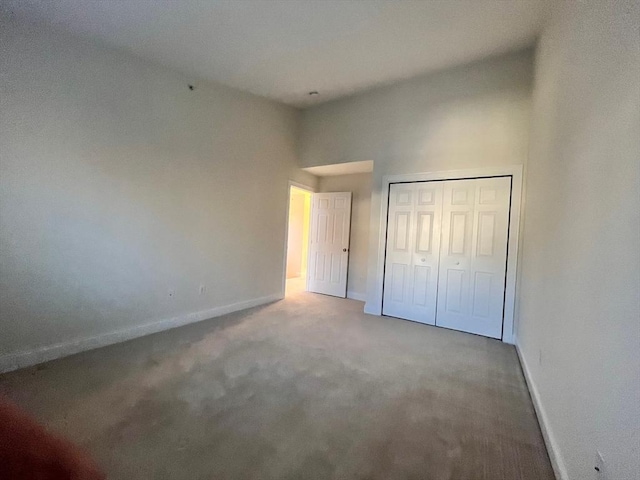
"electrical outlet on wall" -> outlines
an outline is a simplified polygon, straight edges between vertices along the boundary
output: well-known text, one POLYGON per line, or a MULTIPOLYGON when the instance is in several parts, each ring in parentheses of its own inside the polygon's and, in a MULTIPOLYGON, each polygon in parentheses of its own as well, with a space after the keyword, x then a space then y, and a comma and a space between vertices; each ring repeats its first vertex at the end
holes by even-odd
POLYGON ((596 473, 595 478, 597 480, 607 480, 605 468, 605 463, 601 453, 598 451, 596 451, 595 466, 594 468, 596 473))

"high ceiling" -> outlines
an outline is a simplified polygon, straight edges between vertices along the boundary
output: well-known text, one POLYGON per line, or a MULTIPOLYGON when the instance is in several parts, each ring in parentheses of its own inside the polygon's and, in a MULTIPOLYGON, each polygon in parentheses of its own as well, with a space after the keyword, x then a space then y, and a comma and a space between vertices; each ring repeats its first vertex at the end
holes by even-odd
POLYGON ((532 45, 544 21, 547 0, 244 0, 0 0, 2 14, 53 25, 81 36, 94 38, 192 75, 209 79, 298 107, 304 107, 420 74, 461 64, 532 45), (319 91, 318 95, 310 96, 309 91, 319 91))

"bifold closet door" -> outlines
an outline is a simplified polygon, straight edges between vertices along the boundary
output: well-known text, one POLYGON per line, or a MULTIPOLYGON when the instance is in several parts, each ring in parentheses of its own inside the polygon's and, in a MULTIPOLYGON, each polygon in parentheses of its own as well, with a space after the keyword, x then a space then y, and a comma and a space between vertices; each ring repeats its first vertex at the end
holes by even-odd
POLYGON ((510 176, 484 179, 444 181, 443 192, 442 234, 440 253, 436 325, 494 338, 502 338, 502 330, 511 182, 510 176))
POLYGON ((438 270, 438 259, 440 247, 440 229, 442 210, 443 182, 421 182, 421 183, 390 184, 383 303, 383 314, 435 325, 438 270))

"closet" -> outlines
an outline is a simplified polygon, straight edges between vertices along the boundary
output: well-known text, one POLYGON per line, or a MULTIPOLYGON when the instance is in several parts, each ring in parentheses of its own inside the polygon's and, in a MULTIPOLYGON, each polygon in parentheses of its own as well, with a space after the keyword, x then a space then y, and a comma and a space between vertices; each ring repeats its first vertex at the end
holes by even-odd
POLYGON ((388 213, 382 314, 444 327, 495 338, 502 338, 505 283, 511 190, 511 176, 489 178, 403 183, 390 184, 388 213))

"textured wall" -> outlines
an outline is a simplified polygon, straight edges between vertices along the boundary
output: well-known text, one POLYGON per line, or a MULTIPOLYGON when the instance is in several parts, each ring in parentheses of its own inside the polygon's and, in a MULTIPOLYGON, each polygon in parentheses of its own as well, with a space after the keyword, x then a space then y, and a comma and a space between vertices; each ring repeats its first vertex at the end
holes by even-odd
POLYGON ((601 451, 606 463, 605 480, 637 480, 640 473, 640 225, 639 211, 640 187, 640 3, 627 1, 610 2, 564 2, 541 36, 537 58, 532 120, 531 151, 528 167, 518 340, 558 453, 559 467, 571 480, 593 479, 596 450, 601 451))
POLYGON ((121 52, 43 28, 4 22, 0 26, 0 247, 0 356, 78 340, 194 312, 279 294, 282 284, 288 179, 314 184, 315 178, 296 168, 297 111, 238 91, 192 79, 121 52))
POLYGON ((533 75, 533 56, 530 50, 500 57, 431 75, 424 76, 302 111, 299 149, 303 166, 314 166, 351 161, 374 160, 368 257, 367 304, 373 305, 379 302, 376 294, 380 220, 380 204, 383 175, 526 164, 529 144, 530 110, 533 75))

